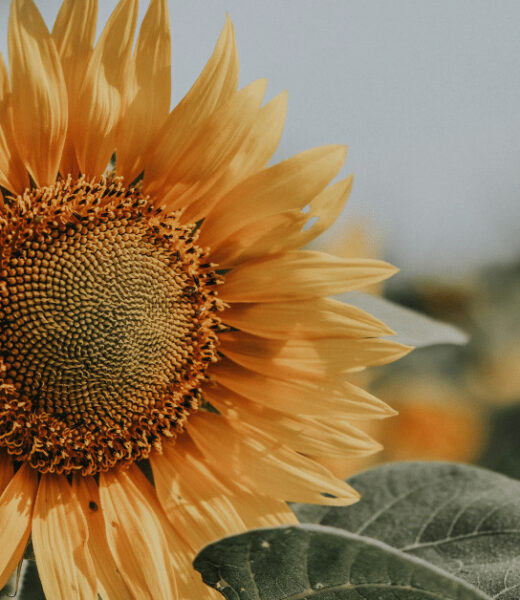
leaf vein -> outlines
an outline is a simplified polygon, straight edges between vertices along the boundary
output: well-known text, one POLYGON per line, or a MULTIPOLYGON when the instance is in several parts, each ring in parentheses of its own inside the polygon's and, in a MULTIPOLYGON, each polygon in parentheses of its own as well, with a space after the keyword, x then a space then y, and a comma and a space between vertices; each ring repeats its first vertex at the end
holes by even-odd
POLYGON ((426 488, 432 485, 431 481, 427 483, 416 487, 406 491, 406 492, 395 497, 387 504, 382 507, 378 510, 373 513, 372 516, 355 531, 353 533, 359 534, 366 530, 367 527, 372 524, 383 514, 389 509, 396 505, 399 502, 410 496, 417 491, 421 489, 426 488))
POLYGON ((436 546, 468 539, 497 535, 520 534, 520 530, 510 529, 511 530, 493 531, 484 531, 474 532, 467 534, 462 534, 458 536, 454 536, 450 538, 446 538, 432 541, 433 542, 425 542, 411 545, 400 548, 401 551, 408 552, 413 550, 436 546))

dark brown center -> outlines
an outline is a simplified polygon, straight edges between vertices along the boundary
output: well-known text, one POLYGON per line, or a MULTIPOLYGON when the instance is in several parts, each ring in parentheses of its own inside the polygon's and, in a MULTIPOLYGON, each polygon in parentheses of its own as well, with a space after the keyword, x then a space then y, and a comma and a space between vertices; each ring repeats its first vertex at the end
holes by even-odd
POLYGON ((201 264, 203 256, 191 234, 193 227, 180 227, 174 215, 166 218, 135 190, 126 190, 117 182, 92 184, 83 180, 57 183, 54 189, 38 190, 5 204, 0 281, 0 347, 4 373, 0 409, 0 444, 41 471, 92 473, 147 456, 152 448, 160 446, 162 436, 174 437, 189 414, 198 407, 198 389, 208 363, 216 360, 217 300, 215 290, 216 278, 209 265, 201 264))

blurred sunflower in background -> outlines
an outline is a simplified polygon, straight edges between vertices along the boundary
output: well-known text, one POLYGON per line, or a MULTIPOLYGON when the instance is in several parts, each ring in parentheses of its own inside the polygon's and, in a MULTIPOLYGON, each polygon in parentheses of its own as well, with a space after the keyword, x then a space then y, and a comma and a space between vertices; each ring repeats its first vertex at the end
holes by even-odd
MULTIPOLYGON (((387 388, 391 393, 382 397, 391 403, 396 396, 397 387, 405 381, 409 391, 409 377, 436 392, 438 404, 446 408, 446 420, 436 428, 441 434, 452 427, 450 406, 456 416, 466 414, 458 435, 458 446, 461 452, 459 459, 475 463, 515 478, 520 477, 520 449, 517 432, 520 425, 520 355, 519 351, 520 323, 517 317, 520 294, 520 264, 518 259, 508 264, 497 264, 469 274, 461 280, 451 282, 437 278, 419 279, 394 289, 392 295, 397 301, 425 312, 435 318, 451 321, 464 329, 470 335, 470 342, 467 346, 421 350, 406 360, 404 366, 383 373, 371 390, 375 393, 387 388)), ((403 391, 403 396, 409 399, 408 392, 403 391)))
MULTIPOLYGON (((359 421, 358 425, 369 435, 382 443, 382 451, 363 457, 346 458, 316 457, 318 461, 342 479, 380 464, 394 461, 427 460, 463 462, 476 462, 487 440, 487 411, 467 383, 476 381, 475 373, 465 371, 466 382, 454 380, 453 371, 462 368, 464 354, 472 351, 474 342, 470 342, 469 348, 466 344, 432 346, 418 349, 409 358, 376 371, 369 370, 348 374, 349 381, 370 391, 392 406, 399 414, 398 419, 359 421), (440 359, 445 365, 438 370, 434 363, 440 359)), ((315 243, 315 247, 345 258, 354 258, 361 255, 376 258, 384 255, 384 241, 368 220, 357 219, 349 223, 348 227, 315 243)), ((475 335, 469 322, 453 312, 463 297, 462 290, 452 290, 445 299, 446 306, 451 310, 433 311, 424 303, 411 305, 420 311, 416 315, 427 314, 443 321, 450 321, 471 333, 470 340, 475 335)), ((398 283, 393 291, 400 305, 407 303, 403 293, 407 285, 418 285, 414 282, 398 283)), ((361 289, 366 294, 383 296, 382 283, 361 289)), ((431 281, 429 286, 425 285, 421 299, 428 300, 428 289, 433 289, 431 281)), ((481 323, 491 322, 490 318, 480 319, 481 323)), ((472 292, 467 298, 478 296, 472 292)))
POLYGON ((341 258, 300 248, 327 229, 340 213, 351 189, 351 177, 328 186, 345 161, 343 146, 319 147, 267 168, 281 136, 286 107, 285 93, 262 106, 266 83, 261 79, 238 91, 238 61, 232 24, 228 21, 203 72, 182 101, 170 112, 170 33, 166 0, 151 0, 133 51, 137 14, 137 0, 121 0, 95 44, 97 1, 65 0, 50 34, 32 0, 13 0, 9 24, 9 77, 3 61, 0 66, 0 357, 0 589, 12 574, 31 538, 39 574, 47 598, 185 598, 219 597, 192 572, 191 559, 210 540, 251 528, 296 522, 284 501, 345 505, 357 500, 356 492, 309 456, 363 456, 381 447, 354 424, 357 419, 382 418, 395 413, 385 404, 344 379, 348 372, 396 360, 410 349, 381 337, 393 332, 362 310, 326 297, 376 283, 395 273, 394 267, 378 260, 341 258))
MULTIPOLYGON (((452 281, 445 277, 423 276, 397 282, 393 280, 385 294, 400 306, 405 306, 437 320, 451 323, 468 334, 468 344, 444 344, 420 348, 403 360, 380 369, 349 374, 349 381, 362 386, 392 406, 399 414, 398 419, 358 422, 365 432, 383 443, 383 451, 366 457, 346 459, 316 457, 320 462, 342 479, 381 463, 410 460, 434 460, 472 463, 495 470, 514 478, 520 477, 520 450, 517 431, 520 425, 520 321, 516 318, 520 296, 520 264, 518 260, 508 265, 496 265, 468 273, 452 281)), ((375 257, 384 255, 383 243, 373 244, 378 235, 368 221, 351 223, 349 228, 319 241, 313 247, 351 258, 361 255, 375 257)), ((381 294, 380 286, 372 286, 365 290, 371 294, 381 294)))

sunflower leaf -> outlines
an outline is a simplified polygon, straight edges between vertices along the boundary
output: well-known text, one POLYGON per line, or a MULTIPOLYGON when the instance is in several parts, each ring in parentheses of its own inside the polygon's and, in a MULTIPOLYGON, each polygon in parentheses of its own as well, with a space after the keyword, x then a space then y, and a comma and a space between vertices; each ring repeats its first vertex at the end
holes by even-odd
POLYGON ((20 593, 16 600, 45 600, 45 596, 43 590, 39 577, 35 560, 24 560, 22 571, 22 579, 20 593))
POLYGON ((453 325, 439 321, 408 308, 399 305, 381 297, 359 292, 351 292, 335 297, 346 303, 351 304, 368 312, 382 321, 397 333, 396 337, 392 335, 391 339, 404 344, 420 347, 443 344, 465 345, 469 340, 468 335, 453 325))
POLYGON ((433 566, 422 560, 406 554, 378 541, 338 529, 316 525, 303 525, 256 530, 226 538, 205 547, 195 560, 194 565, 201 573, 205 582, 221 592, 229 600, 354 600, 362 598, 374 600, 394 600, 398 598, 420 600, 490 600, 487 596, 466 582, 433 566))
POLYGON ((12 575, 8 583, 4 588, 0 590, 0 600, 7 600, 10 598, 17 600, 45 600, 45 596, 41 584, 36 566, 36 561, 25 558, 19 567, 12 575))
POLYGON ((337 508, 307 505, 292 505, 300 521, 329 526, 371 538, 390 545, 398 551, 423 560, 473 585, 496 600, 518 600, 520 596, 520 482, 484 469, 460 464, 420 462, 405 462, 381 466, 352 477, 348 481, 361 495, 361 501, 353 506, 337 508))

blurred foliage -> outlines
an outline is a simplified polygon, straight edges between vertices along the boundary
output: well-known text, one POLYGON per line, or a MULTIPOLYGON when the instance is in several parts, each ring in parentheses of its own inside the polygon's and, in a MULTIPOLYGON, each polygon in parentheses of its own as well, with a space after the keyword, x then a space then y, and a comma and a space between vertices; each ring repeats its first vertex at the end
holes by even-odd
MULTIPOLYGON (((384 294, 388 299, 438 320, 453 324, 469 334, 470 342, 463 346, 443 345, 420 348, 393 364, 368 370, 355 376, 355 382, 367 388, 398 411, 400 416, 383 421, 366 423, 362 427, 384 445, 384 450, 373 457, 350 461, 323 460, 338 476, 345 477, 379 463, 401 460, 447 460, 478 464, 520 479, 520 317, 520 261, 509 265, 499 265, 455 279, 441 278, 394 278, 387 283, 384 294)), ((348 256, 380 256, 381 242, 371 247, 368 240, 374 236, 365 229, 364 241, 362 225, 355 223, 352 229, 354 243, 327 240, 324 250, 348 256)), ((346 241, 351 235, 350 229, 342 236, 346 241)), ((370 293, 383 293, 377 289, 370 293)))
MULTIPOLYGON (((432 389, 440 385, 437 404, 445 408, 446 423, 439 423, 438 432, 445 431, 454 422, 459 421, 460 450, 462 454, 457 460, 474 462, 514 477, 520 477, 520 441, 518 435, 520 428, 520 320, 518 316, 520 305, 520 263, 484 270, 470 278, 450 284, 438 281, 416 282, 389 289, 392 299, 407 306, 420 309, 431 316, 456 324, 470 334, 470 342, 467 346, 427 348, 414 353, 383 373, 373 384, 373 390, 387 400, 385 389, 389 390, 389 403, 396 394, 396 381, 402 380, 403 397, 410 398, 410 378, 419 379, 432 389), (468 410, 468 406, 473 416, 460 421, 461 409, 468 410), (478 438, 479 444, 473 447, 478 438)), ((420 405, 419 393, 416 402, 420 405)))

